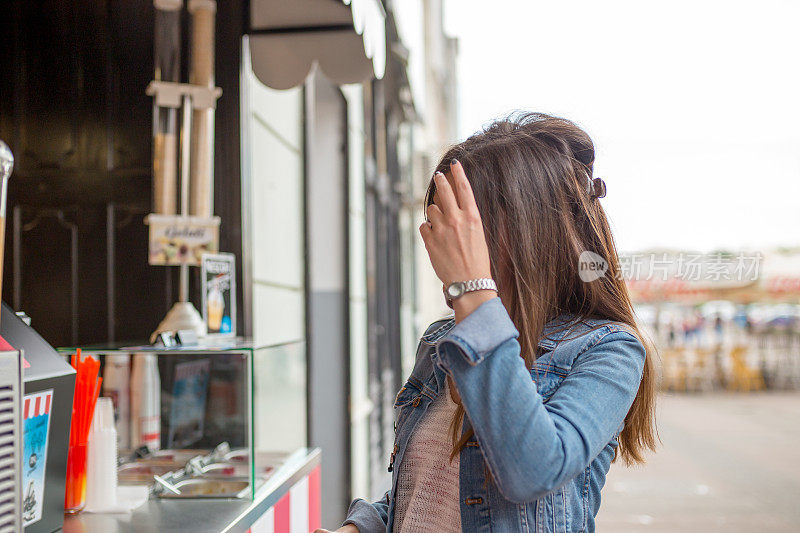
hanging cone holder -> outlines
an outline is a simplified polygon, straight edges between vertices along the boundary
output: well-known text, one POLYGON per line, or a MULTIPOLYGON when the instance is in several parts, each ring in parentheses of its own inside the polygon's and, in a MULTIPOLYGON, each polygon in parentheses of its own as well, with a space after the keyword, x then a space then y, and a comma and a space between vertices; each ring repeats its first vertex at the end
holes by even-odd
MULTIPOLYGON (((196 218, 189 215, 191 139, 192 117, 194 110, 214 109, 221 92, 220 88, 213 88, 173 82, 152 81, 147 89, 147 94, 155 97, 155 106, 181 109, 180 159, 181 179, 180 203, 181 211, 180 216, 188 219, 196 218)), ((161 333, 174 333, 180 331, 191 330, 200 338, 207 334, 206 326, 200 314, 188 298, 189 280, 188 271, 190 264, 180 264, 179 298, 150 337, 150 342, 154 343, 161 333)))
MULTIPOLYGON (((156 11, 155 29, 154 79, 145 92, 154 98, 153 116, 154 140, 154 218, 147 217, 153 242, 155 224, 166 223, 168 228, 181 226, 181 231, 197 233, 202 226, 210 226, 217 232, 210 237, 204 232, 198 250, 217 251, 219 217, 213 217, 213 119, 216 102, 222 92, 214 82, 216 0, 188 0, 186 4, 192 19, 189 83, 180 83, 180 21, 184 0, 152 0, 156 11), (180 211, 176 217, 176 135, 177 109, 181 109, 180 146, 180 211)), ((179 298, 151 336, 151 344, 162 333, 175 333, 190 330, 199 337, 205 336, 207 332, 204 320, 188 298, 189 281, 188 270, 190 265, 198 265, 197 250, 192 254, 187 253, 188 239, 179 244, 178 261, 168 258, 165 249, 163 259, 150 257, 151 264, 180 264, 179 298)), ((151 241, 151 252, 160 253, 151 241)), ((162 236, 171 240, 172 236, 166 232, 162 236)), ((174 254, 174 247, 168 250, 174 254)))

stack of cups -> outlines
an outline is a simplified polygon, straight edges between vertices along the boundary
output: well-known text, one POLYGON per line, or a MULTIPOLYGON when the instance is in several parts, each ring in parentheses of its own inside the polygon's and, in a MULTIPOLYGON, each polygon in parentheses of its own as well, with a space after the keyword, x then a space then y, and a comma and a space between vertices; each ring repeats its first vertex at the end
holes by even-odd
POLYGON ((114 421, 114 413, 112 399, 104 397, 100 397, 97 402, 88 441, 87 456, 86 501, 85 510, 91 512, 100 512, 114 508, 117 503, 117 436, 114 421))

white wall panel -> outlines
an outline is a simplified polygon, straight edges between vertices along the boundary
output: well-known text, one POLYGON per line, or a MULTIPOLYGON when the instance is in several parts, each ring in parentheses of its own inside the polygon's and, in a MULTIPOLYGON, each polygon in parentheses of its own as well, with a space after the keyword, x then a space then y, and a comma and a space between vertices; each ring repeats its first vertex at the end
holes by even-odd
POLYGON ((301 340, 305 338, 304 297, 303 291, 277 287, 255 282, 253 287, 254 291, 254 334, 256 346, 262 346, 301 340))
POLYGON ((255 352, 254 371, 254 399, 253 410, 255 444, 257 452, 291 452, 306 445, 307 434, 305 420, 307 407, 305 381, 306 372, 305 355, 306 343, 293 343, 284 345, 260 349, 255 352))
POLYGON ((287 90, 274 90, 260 83, 255 77, 251 75, 250 110, 258 119, 264 121, 273 132, 297 151, 302 151, 302 87, 298 87, 287 90))
POLYGON ((258 346, 305 340, 304 282, 303 163, 303 87, 286 90, 276 90, 265 87, 249 71, 246 75, 246 126, 248 134, 246 153, 249 176, 249 188, 243 192, 248 195, 249 211, 246 236, 250 247, 250 278, 243 281, 251 284, 253 338, 258 346))
POLYGON ((255 280, 301 288, 303 281, 302 155, 288 147, 258 121, 252 123, 252 207, 253 275, 255 280))

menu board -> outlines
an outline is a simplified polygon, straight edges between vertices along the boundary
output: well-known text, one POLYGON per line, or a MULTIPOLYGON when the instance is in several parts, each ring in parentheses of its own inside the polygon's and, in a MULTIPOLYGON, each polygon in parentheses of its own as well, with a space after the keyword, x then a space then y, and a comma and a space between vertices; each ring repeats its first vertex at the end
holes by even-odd
POLYGON ((235 255, 227 253, 218 254, 203 254, 201 258, 202 282, 202 315, 209 335, 230 336, 235 336, 236 330, 235 274, 235 255))
POLYGON ((203 254, 216 252, 218 248, 220 218, 216 217, 205 218, 186 216, 179 216, 150 214, 145 218, 149 228, 149 248, 148 261, 150 265, 180 265, 185 264, 195 266, 199 265, 203 254))

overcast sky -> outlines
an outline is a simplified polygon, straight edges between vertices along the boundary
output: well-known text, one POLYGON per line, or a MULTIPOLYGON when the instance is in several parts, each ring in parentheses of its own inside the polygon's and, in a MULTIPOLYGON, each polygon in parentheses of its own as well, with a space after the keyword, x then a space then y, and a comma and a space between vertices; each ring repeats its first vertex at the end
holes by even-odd
POLYGON ((544 111, 570 118, 588 130, 596 145, 595 175, 605 179, 609 194, 601 201, 610 217, 621 252, 660 246, 699 250, 800 246, 800 30, 800 3, 788 1, 699 1, 641 2, 602 1, 446 0, 445 31, 459 39, 460 132, 463 139, 493 118, 517 109, 544 111))

